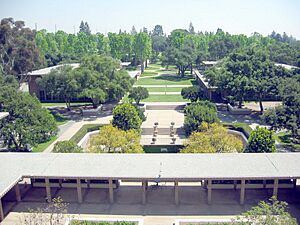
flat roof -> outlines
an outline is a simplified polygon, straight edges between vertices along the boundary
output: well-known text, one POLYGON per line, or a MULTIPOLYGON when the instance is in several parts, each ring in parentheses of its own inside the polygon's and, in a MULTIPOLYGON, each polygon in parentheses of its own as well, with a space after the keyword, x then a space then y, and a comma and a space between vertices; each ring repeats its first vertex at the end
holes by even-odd
POLYGON ((63 66, 71 66, 74 70, 74 68, 78 68, 80 64, 78 63, 72 63, 68 64, 63 64, 54 66, 41 69, 32 71, 33 72, 28 73, 29 76, 40 76, 48 74, 52 71, 50 70, 56 69, 63 66))
POLYGON ((9 115, 9 113, 7 112, 0 112, 0 119, 2 119, 9 115))
POLYGON ((196 75, 201 81, 205 86, 207 89, 216 89, 219 88, 215 86, 211 86, 208 81, 206 77, 199 72, 199 71, 195 69, 194 71, 196 75))
POLYGON ((286 69, 290 70, 298 68, 298 67, 291 65, 279 63, 275 63, 276 66, 280 66, 286 69))
POLYGON ((277 178, 282 179, 300 178, 300 153, 233 153, 211 154, 112 154, 70 153, 0 153, 0 198, 8 191, 23 177, 73 178, 92 179, 105 179, 109 178, 118 179, 127 179, 172 180, 186 181, 198 179, 271 179, 277 178))

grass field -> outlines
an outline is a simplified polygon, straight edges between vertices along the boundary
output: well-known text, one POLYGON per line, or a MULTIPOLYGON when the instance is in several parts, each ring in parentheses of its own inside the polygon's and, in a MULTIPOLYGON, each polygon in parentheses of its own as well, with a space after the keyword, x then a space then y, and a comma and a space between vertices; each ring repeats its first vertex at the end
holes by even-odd
POLYGON ((53 136, 49 141, 42 143, 39 144, 33 148, 32 152, 41 152, 43 151, 50 145, 58 138, 57 136, 53 136))
POLYGON ((182 88, 180 87, 147 87, 147 90, 150 92, 181 92, 182 88))
POLYGON ((142 101, 145 102, 190 102, 187 100, 183 99, 181 95, 151 95, 146 99, 142 101))
POLYGON ((141 77, 153 76, 158 75, 158 72, 149 71, 145 71, 142 75, 141 73, 141 77))
POLYGON ((139 79, 136 83, 136 85, 192 85, 194 80, 192 76, 186 76, 183 78, 182 79, 179 75, 175 75, 166 74, 156 77, 147 78, 139 79))

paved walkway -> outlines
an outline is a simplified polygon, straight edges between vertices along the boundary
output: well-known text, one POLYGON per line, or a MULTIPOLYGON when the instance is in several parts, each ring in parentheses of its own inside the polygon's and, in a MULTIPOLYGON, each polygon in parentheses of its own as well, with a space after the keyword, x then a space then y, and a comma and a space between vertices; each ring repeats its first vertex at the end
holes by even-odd
POLYGON ((52 151, 54 147, 54 146, 58 141, 62 141, 69 140, 74 134, 78 132, 81 127, 86 124, 109 124, 111 119, 112 119, 112 116, 105 116, 105 117, 93 119, 94 120, 89 120, 73 121, 71 125, 65 130, 61 132, 60 132, 59 136, 56 141, 55 141, 44 150, 44 153, 48 153, 52 151))

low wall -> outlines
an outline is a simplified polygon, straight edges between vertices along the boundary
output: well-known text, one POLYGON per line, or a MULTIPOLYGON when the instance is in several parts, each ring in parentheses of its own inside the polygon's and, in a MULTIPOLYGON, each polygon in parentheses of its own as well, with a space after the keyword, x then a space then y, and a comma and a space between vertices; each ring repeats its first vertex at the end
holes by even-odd
POLYGON ((242 132, 234 130, 228 129, 228 133, 233 135, 241 139, 242 141, 244 146, 246 146, 248 142, 248 139, 247 138, 242 132))
POLYGON ((99 132, 99 130, 95 130, 97 131, 93 131, 86 133, 86 135, 78 142, 80 143, 76 144, 84 149, 88 148, 87 147, 88 142, 92 134, 93 135, 98 134, 99 132))
POLYGON ((248 115, 252 113, 252 110, 247 108, 236 108, 232 107, 229 103, 227 105, 229 113, 235 115, 248 115))

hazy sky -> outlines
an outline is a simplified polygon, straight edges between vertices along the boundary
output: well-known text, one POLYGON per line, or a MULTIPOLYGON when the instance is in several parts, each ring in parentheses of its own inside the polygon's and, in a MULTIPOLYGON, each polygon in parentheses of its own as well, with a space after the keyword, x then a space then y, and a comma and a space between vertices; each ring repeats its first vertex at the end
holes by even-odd
POLYGON ((138 31, 144 26, 151 30, 157 24, 161 24, 165 32, 169 33, 172 29, 179 28, 188 28, 189 23, 192 22, 196 31, 215 31, 220 28, 231 33, 243 33, 249 35, 255 31, 264 35, 269 34, 274 30, 280 33, 286 32, 300 39, 300 0, 146 0, 36 0, 0 0, 0 18, 7 17, 12 17, 16 20, 24 20, 27 26, 34 28, 36 22, 39 29, 46 29, 54 32, 56 23, 57 30, 63 30, 67 32, 74 32, 74 25, 77 32, 81 20, 87 21, 92 31, 104 33, 110 32, 118 32, 120 29, 130 31, 133 24, 138 31))

